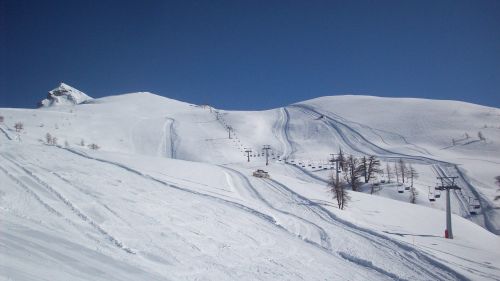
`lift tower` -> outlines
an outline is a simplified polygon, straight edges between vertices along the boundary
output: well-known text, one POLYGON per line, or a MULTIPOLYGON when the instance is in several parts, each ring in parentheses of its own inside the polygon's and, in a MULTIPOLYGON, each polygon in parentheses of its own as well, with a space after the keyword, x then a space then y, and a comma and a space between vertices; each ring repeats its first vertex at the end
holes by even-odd
POLYGON ((441 181, 441 185, 435 188, 437 190, 446 190, 446 223, 445 238, 452 239, 453 239, 451 215, 450 190, 460 190, 460 189, 455 183, 455 179, 459 178, 456 176, 452 177, 442 176, 441 176, 436 178, 441 181))
POLYGON ((266 156, 266 167, 268 164, 268 158, 269 152, 268 154, 269 149, 271 149, 270 145, 263 145, 263 150, 265 150, 266 156))
POLYGON ((246 148, 245 151, 247 154, 247 162, 250 162, 250 153, 253 151, 249 148, 246 148))

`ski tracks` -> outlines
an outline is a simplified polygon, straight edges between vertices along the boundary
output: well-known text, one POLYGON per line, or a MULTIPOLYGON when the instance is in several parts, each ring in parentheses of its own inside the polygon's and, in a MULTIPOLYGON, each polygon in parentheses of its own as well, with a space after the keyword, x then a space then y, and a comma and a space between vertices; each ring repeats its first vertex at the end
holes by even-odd
MULTIPOLYGON (((31 171, 13 160, 3 156, 3 158, 15 166, 17 170, 22 171, 35 183, 43 188, 55 197, 61 202, 75 215, 88 224, 99 233, 102 235, 114 245, 120 249, 130 254, 136 254, 133 250, 124 245, 122 242, 113 236, 80 210, 69 200, 59 192, 31 171)), ((36 200, 52 213, 57 215, 63 217, 62 213, 58 211, 43 200, 41 198, 37 193, 20 180, 16 180, 14 176, 5 169, 1 168, 2 171, 7 174, 10 178, 14 178, 17 183, 34 196, 36 200)))
MULTIPOLYGON (((390 255, 383 257, 394 261, 395 264, 400 263, 404 265, 409 272, 414 272, 414 275, 408 280, 414 280, 418 275, 420 278, 423 273, 428 280, 468 280, 464 277, 448 267, 432 259, 422 252, 412 247, 377 233, 357 226, 349 222, 340 219, 322 206, 296 193, 284 185, 274 180, 268 180, 272 185, 289 194, 287 197, 293 199, 296 205, 306 208, 317 216, 321 220, 328 224, 337 228, 335 233, 340 234, 344 231, 349 232, 348 237, 356 236, 365 240, 369 244, 378 249, 382 255, 390 255)), ((348 260, 364 267, 370 268, 391 278, 399 280, 404 280, 404 278, 398 274, 389 272, 388 268, 384 269, 363 258, 357 257, 345 251, 340 251, 339 255, 348 260)))

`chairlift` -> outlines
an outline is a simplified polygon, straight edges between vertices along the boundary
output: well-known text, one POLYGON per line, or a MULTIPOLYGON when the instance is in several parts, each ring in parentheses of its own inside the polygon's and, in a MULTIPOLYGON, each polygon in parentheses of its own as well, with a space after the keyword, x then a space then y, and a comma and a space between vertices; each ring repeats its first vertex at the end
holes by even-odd
POLYGON ((402 183, 400 183, 397 185, 397 189, 398 193, 404 193, 405 188, 404 187, 402 183))
POLYGON ((404 189, 406 190, 410 190, 410 185, 408 185, 406 184, 404 189))
POLYGON ((436 189, 435 188, 434 194, 435 192, 435 198, 440 198, 441 194, 441 191, 436 189))
POLYGON ((434 202, 436 197, 435 198, 435 194, 436 190, 433 191, 435 192, 431 192, 431 187, 429 187, 429 189, 428 198, 430 202, 434 202))
POLYGON ((435 197, 433 193, 429 193, 428 197, 430 202, 434 202, 435 201, 435 197))
POLYGON ((480 204, 478 199, 477 198, 473 198, 472 202, 470 203, 472 204, 470 204, 473 209, 478 209, 480 208, 480 204))

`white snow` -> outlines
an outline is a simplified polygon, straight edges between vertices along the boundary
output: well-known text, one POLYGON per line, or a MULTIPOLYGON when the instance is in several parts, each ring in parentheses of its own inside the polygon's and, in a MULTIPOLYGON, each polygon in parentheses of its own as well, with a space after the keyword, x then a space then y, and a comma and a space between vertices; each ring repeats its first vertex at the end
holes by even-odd
POLYGON ((268 111, 228 111, 190 104, 147 93, 135 93, 90 100, 65 84, 60 86, 69 102, 53 99, 56 105, 37 109, 0 109, 4 121, 0 126, 0 280, 500 280, 500 250, 498 202, 492 200, 497 193, 494 180, 500 170, 500 110, 461 102, 350 96, 324 97, 268 111), (386 164, 401 158, 416 167, 420 175, 415 184, 419 194, 416 205, 408 203, 408 192, 398 193, 394 184, 384 184, 373 196, 367 192, 349 192, 352 198, 346 210, 338 210, 325 182, 331 174, 327 161, 339 149, 357 156, 376 155, 386 164), (459 176, 458 183, 462 191, 452 195, 454 240, 444 239, 444 196, 434 202, 427 201, 429 186, 434 187, 438 175, 459 176), (470 215, 467 196, 480 199, 481 207, 477 215, 470 215), (250 176, 256 168, 270 172, 271 179, 260 179, 250 176), (266 166, 261 149, 264 144, 271 145, 270 165, 266 166), (47 132, 57 138, 58 146, 44 144, 47 132), (278 155, 303 166, 278 162, 278 155), (24 128, 20 133, 14 130, 15 122, 23 122, 24 128), (479 130, 486 136, 486 141, 476 140, 479 130), (250 163, 243 151, 252 148, 250 163), (229 140, 226 125, 235 129, 229 140), (93 143, 101 148, 95 151, 87 146, 93 143))
POLYGON ((92 98, 84 93, 62 82, 58 87, 50 91, 49 92, 47 98, 42 100, 38 103, 39 107, 46 107, 64 105, 74 105, 82 103, 91 100, 92 98))

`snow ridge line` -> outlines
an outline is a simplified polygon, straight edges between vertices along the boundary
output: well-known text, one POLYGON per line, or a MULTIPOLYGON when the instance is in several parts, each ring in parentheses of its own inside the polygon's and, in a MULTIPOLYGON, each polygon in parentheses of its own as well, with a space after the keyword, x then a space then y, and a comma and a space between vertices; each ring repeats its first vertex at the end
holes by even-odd
POLYGON ((88 223, 100 233, 113 243, 116 246, 121 249, 130 254, 137 254, 133 250, 127 247, 120 241, 114 237, 106 231, 100 226, 92 220, 75 206, 66 198, 61 194, 37 176, 31 171, 20 165, 11 159, 3 157, 22 170, 32 178, 39 184, 46 188, 48 190, 64 203, 68 207, 69 207, 72 212, 79 217, 84 221, 88 223))
POLYGON ((283 227, 279 225, 273 217, 265 214, 242 204, 221 198, 211 195, 199 192, 178 186, 156 178, 150 175, 145 174, 139 171, 119 163, 90 156, 82 152, 77 151, 73 149, 60 147, 60 148, 72 153, 88 159, 108 164, 125 170, 140 176, 144 178, 158 183, 164 186, 174 189, 192 194, 206 198, 221 203, 229 205, 246 212, 256 216, 268 222, 285 231, 286 231, 283 227))
POLYGON ((12 141, 13 140, 10 136, 5 130, 6 129, 3 129, 0 125, 0 131, 4 134, 7 139, 12 141))
MULTIPOLYGON (((311 243, 323 249, 331 252, 332 250, 330 238, 324 229, 320 226, 310 221, 287 211, 279 209, 275 207, 260 194, 250 182, 248 178, 240 172, 234 169, 227 167, 219 165, 219 167, 227 170, 231 173, 237 175, 251 193, 253 193, 258 200, 268 207, 278 212, 288 216, 292 217, 305 223, 311 225, 317 229, 320 235, 321 241, 321 245, 315 242, 307 239, 301 239, 303 240, 311 244, 311 243)), ((295 235, 295 234, 287 230, 290 234, 295 235)), ((266 181, 262 181, 265 183, 269 185, 266 181)))
MULTIPOLYGON (((368 129, 373 132, 373 134, 377 135, 385 144, 390 145, 390 144, 385 141, 382 136, 377 133, 376 132, 376 131, 395 136, 401 139, 406 144, 413 146, 415 148, 407 148, 416 151, 420 153, 424 153, 429 155, 433 155, 427 151, 428 150, 415 144, 409 142, 406 138, 406 137, 398 133, 388 131, 376 128, 373 128, 367 125, 357 122, 349 120, 341 116, 330 111, 327 111, 328 115, 332 115, 338 119, 338 120, 342 120, 344 123, 348 123, 352 124, 357 125, 360 127, 368 129)), ((295 105, 305 105, 300 103, 299 103, 295 105)))
POLYGON ((307 105, 299 104, 295 104, 290 107, 295 107, 301 110, 308 111, 315 114, 324 116, 326 120, 322 121, 335 130, 342 139, 347 146, 354 150, 358 152, 366 155, 370 155, 375 154, 373 153, 367 153, 359 148, 353 143, 349 139, 342 129, 343 128, 348 131, 352 133, 353 137, 362 141, 365 142, 365 146, 371 147, 372 149, 378 157, 386 159, 395 159, 404 158, 408 160, 419 161, 429 164, 433 164, 437 163, 442 164, 451 164, 451 163, 439 160, 424 156, 417 156, 401 153, 394 152, 379 146, 366 139, 363 135, 353 128, 333 118, 323 114, 319 112, 313 108, 307 105))
POLYGON ((373 264, 372 262, 356 257, 344 252, 339 252, 339 255, 343 258, 347 260, 360 266, 368 268, 378 272, 395 280, 399 280, 404 281, 408 279, 403 279, 398 276, 395 274, 387 271, 374 265, 373 264))
POLYGON ((341 227, 350 232, 361 236, 377 244, 387 247, 391 245, 381 243, 380 240, 391 243, 403 250, 409 252, 399 256, 401 258, 409 262, 415 269, 419 269, 418 274, 425 272, 432 276, 438 280, 469 280, 469 279, 445 265, 429 257, 423 252, 404 243, 378 233, 374 231, 356 225, 350 222, 341 219, 322 206, 295 192, 279 182, 273 179, 268 180, 273 182, 293 195, 306 205, 312 207, 310 210, 317 214, 321 218, 325 221, 335 225, 341 227), (453 279, 449 279, 449 276, 438 275, 418 264, 408 259, 409 254, 413 254, 419 259, 426 262, 430 265, 447 272, 448 274, 452 275, 453 279))

